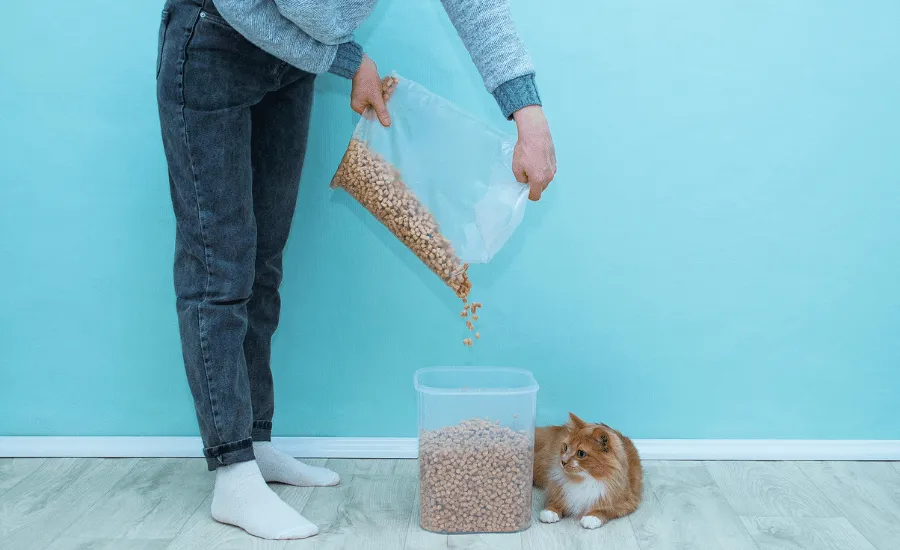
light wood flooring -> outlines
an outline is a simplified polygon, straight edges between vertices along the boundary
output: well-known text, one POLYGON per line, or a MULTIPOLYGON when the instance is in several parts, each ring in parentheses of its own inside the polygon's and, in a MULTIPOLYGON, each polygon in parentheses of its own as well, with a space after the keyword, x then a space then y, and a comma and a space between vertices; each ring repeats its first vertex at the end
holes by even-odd
POLYGON ((895 550, 900 548, 900 463, 878 462, 687 462, 645 461, 645 501, 637 513, 589 532, 570 519, 554 525, 542 525, 535 519, 544 497, 538 492, 534 493, 535 522, 526 532, 509 535, 438 535, 422 531, 417 525, 417 462, 409 460, 314 460, 308 462, 328 466, 343 475, 340 487, 311 489, 274 485, 281 497, 320 527, 320 535, 304 541, 266 541, 253 538, 237 528, 217 524, 208 516, 213 477, 200 459, 0 459, 0 550, 326 549, 373 550, 453 548, 504 550, 649 549, 754 550, 808 549, 817 550, 895 550))

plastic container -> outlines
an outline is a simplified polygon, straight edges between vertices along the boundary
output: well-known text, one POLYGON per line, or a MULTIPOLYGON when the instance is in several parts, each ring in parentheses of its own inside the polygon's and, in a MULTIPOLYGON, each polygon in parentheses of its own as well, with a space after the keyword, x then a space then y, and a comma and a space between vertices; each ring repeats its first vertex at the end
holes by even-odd
POLYGON ((425 530, 441 533, 503 533, 522 531, 530 526, 534 448, 535 397, 539 387, 530 371, 507 368, 434 367, 415 372, 414 382, 418 394, 420 525, 425 530))

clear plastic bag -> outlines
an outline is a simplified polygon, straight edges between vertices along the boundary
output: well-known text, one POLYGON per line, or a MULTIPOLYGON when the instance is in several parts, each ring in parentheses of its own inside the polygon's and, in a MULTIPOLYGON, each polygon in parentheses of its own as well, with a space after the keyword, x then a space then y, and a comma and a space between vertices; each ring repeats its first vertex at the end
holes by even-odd
POLYGON ((471 288, 466 271, 469 263, 487 263, 506 243, 522 220, 529 189, 516 181, 511 168, 515 139, 481 122, 413 81, 398 77, 388 106, 392 123, 388 128, 383 127, 371 111, 362 117, 341 163, 331 183, 332 188, 342 187, 366 208, 464 300, 471 288))

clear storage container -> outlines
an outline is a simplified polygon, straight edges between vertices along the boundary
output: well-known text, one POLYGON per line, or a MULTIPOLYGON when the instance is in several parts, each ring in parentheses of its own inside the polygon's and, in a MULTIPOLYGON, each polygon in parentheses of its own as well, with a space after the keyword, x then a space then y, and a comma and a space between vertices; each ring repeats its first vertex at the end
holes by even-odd
POLYGON ((414 381, 418 396, 420 522, 422 529, 440 533, 491 533, 516 532, 528 528, 531 522, 531 508, 536 394, 539 388, 532 374, 525 370, 506 368, 435 367, 416 371, 414 381))

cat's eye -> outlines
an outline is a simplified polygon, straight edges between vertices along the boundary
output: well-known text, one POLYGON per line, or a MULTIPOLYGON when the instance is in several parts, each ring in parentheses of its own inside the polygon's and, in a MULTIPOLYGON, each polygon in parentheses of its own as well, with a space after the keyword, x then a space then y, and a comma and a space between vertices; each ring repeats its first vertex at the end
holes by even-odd
POLYGON ((579 458, 583 458, 587 455, 586 454, 583 450, 579 450, 577 453, 577 457, 579 458))
POLYGON ((567 452, 568 448, 567 444, 564 443, 562 448, 562 452, 564 453, 567 452))

